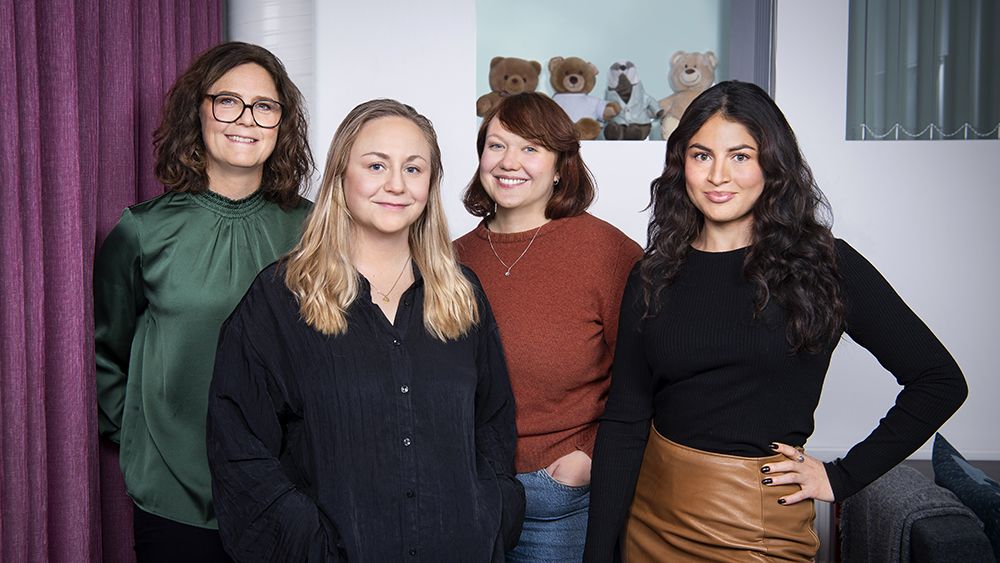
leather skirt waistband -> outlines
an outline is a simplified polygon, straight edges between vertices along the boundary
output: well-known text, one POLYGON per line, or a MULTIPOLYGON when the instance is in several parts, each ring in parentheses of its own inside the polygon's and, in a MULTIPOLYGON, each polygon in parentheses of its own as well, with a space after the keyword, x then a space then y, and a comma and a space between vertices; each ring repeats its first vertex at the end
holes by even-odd
POLYGON ((820 545, 814 527, 815 512, 812 500, 787 505, 778 505, 778 499, 801 490, 798 485, 764 486, 760 469, 763 465, 788 459, 780 454, 761 458, 750 458, 711 453, 679 445, 665 438, 652 427, 622 540, 623 563, 670 562, 713 562, 812 561, 820 545))

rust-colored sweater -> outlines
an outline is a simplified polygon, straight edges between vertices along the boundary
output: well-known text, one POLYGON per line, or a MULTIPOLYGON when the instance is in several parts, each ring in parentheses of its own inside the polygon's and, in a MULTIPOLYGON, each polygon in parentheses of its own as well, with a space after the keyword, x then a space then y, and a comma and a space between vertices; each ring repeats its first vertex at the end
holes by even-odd
POLYGON ((588 214, 551 221, 541 227, 529 249, 535 230, 517 233, 489 233, 483 224, 454 242, 460 261, 476 271, 489 300, 498 324, 517 407, 518 442, 515 462, 518 473, 537 471, 576 449, 592 456, 598 423, 606 400, 615 345, 621 299, 630 270, 643 253, 639 245, 610 224, 588 214), (490 245, 490 239, 497 255, 511 268, 509 276, 490 245))

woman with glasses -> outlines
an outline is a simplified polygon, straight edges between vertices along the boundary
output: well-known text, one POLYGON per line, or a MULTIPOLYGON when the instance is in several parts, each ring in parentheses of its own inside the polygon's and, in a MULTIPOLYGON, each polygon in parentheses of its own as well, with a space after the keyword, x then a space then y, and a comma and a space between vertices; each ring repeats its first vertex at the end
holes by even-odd
POLYGON ((301 95, 276 57, 261 47, 232 41, 203 52, 177 80, 166 98, 160 125, 154 133, 155 173, 167 190, 159 197, 127 208, 98 253, 94 274, 95 324, 99 429, 102 435, 120 445, 120 464, 134 508, 135 549, 139 563, 158 561, 229 561, 219 538, 205 447, 205 424, 209 386, 220 327, 260 271, 296 244, 309 205, 298 193, 312 167, 301 95))

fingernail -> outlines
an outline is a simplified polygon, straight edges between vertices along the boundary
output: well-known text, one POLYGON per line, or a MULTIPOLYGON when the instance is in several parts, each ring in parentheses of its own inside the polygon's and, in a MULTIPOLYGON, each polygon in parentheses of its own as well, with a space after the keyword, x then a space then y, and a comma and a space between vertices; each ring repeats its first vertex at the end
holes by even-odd
POLYGON ((762 480, 762 484, 767 485, 771 484, 772 483, 772 479, 770 478, 766 478, 762 480))
POLYGON ((772 450, 777 450, 779 446, 777 444, 773 443, 769 445, 772 450))
POLYGON ((778 504, 783 505, 786 503, 786 500, 782 498, 783 499, 778 499, 778 504))
POLYGON ((764 466, 761 468, 761 472, 763 473, 767 473, 770 471, 770 467, 768 466, 764 466))

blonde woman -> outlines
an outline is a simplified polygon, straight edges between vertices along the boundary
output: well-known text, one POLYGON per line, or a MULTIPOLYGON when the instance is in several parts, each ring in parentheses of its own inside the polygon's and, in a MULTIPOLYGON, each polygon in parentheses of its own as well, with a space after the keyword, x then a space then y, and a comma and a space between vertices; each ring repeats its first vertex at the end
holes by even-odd
POLYGON ((503 561, 503 552, 518 541, 524 504, 523 490, 514 477, 514 403, 495 320, 475 276, 455 263, 440 196, 441 158, 432 124, 410 107, 391 100, 375 100, 357 106, 342 122, 331 144, 320 192, 299 244, 283 260, 263 271, 222 329, 209 401, 208 448, 221 533, 227 550, 240 561, 503 561))

